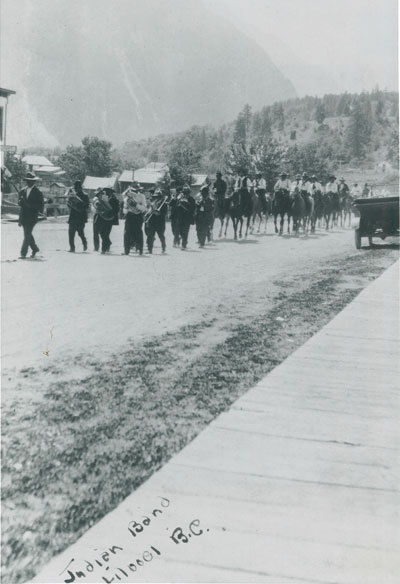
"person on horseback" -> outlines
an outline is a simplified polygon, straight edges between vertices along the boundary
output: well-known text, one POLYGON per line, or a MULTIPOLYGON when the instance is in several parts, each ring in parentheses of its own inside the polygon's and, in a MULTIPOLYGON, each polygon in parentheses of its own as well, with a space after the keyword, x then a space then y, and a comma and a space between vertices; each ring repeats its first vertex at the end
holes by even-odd
POLYGON ((274 222, 275 232, 278 233, 277 220, 278 215, 280 215, 280 227, 279 234, 282 235, 283 231, 284 217, 287 216, 288 231, 289 233, 291 198, 290 200, 291 183, 286 172, 282 171, 278 180, 275 184, 272 207, 272 211, 274 218, 274 222))
POLYGON ((287 194, 290 192, 291 188, 290 180, 288 178, 288 174, 284 171, 280 173, 280 177, 274 186, 274 194, 278 191, 283 191, 287 193, 287 194))
POLYGON ((290 193, 292 197, 296 192, 300 192, 301 185, 302 179, 300 174, 297 174, 294 181, 291 184, 290 189, 290 193))
POLYGON ((267 203, 266 199, 267 185, 266 180, 263 178, 261 173, 257 173, 256 175, 255 186, 255 191, 260 202, 261 209, 264 214, 266 214, 267 210, 267 203))

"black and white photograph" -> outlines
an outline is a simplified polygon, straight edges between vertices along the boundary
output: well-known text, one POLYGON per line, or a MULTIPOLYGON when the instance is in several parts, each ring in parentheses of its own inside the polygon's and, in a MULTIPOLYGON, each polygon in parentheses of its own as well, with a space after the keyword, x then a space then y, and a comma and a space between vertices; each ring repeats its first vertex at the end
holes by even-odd
POLYGON ((244 583, 287 584, 398 584, 400 580, 400 402, 398 1, 394 0, 0 0, 1 301, 1 580, 3 584, 244 583))

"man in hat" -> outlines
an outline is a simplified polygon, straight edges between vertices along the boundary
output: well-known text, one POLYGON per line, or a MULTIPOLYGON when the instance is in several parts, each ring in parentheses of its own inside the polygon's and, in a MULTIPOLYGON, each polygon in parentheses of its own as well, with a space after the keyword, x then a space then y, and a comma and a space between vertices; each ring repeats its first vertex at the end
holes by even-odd
POLYGON ((186 250, 187 246, 190 225, 194 223, 195 202, 191 195, 191 190, 188 184, 185 184, 182 192, 178 197, 176 206, 178 230, 182 246, 181 250, 186 250))
POLYGON ((338 191, 341 197, 343 198, 347 197, 350 193, 350 190, 343 176, 342 178, 341 176, 338 187, 338 191))
POLYGON ((338 189, 337 185, 336 178, 333 174, 328 177, 328 181, 325 186, 325 194, 328 195, 332 196, 332 195, 337 193, 337 189, 338 189))
POLYGON ((211 219, 213 215, 214 206, 212 200, 209 195, 209 189, 208 185, 203 185, 200 192, 201 196, 200 200, 196 202, 195 215, 195 220, 198 239, 200 248, 204 248, 207 237, 209 233, 211 219))
POLYGON ((296 192, 299 192, 301 188, 302 178, 300 174, 297 174, 294 181, 291 184, 291 186, 290 191, 292 195, 296 192))
POLYGON ((119 211, 119 203, 117 198, 116 198, 114 189, 107 187, 98 191, 93 200, 93 204, 95 211, 93 222, 94 245, 97 252, 99 248, 99 235, 101 239, 101 253, 104 254, 110 251, 112 243, 110 239, 111 230, 113 225, 118 225, 119 223, 118 215, 119 211))
POLYGON ((71 194, 71 203, 69 204, 70 212, 68 221, 69 227, 68 231, 69 237, 70 252, 75 252, 75 234, 78 233, 83 245, 83 250, 87 251, 87 242, 84 231, 85 224, 88 218, 89 198, 82 190, 82 185, 80 181, 75 181, 73 191, 71 194))
POLYGON ((152 254, 155 235, 157 234, 162 246, 162 253, 166 253, 165 224, 167 209, 166 198, 164 198, 161 189, 156 189, 152 195, 152 201, 150 210, 151 214, 146 222, 145 229, 147 237, 147 243, 148 253, 152 254))
POLYGON ((286 194, 290 192, 291 186, 290 180, 288 178, 288 174, 284 171, 280 172, 280 177, 274 186, 274 192, 281 191, 285 192, 286 194))
POLYGON ((38 220, 39 213, 43 212, 44 206, 44 201, 43 194, 35 184, 39 180, 33 172, 28 172, 25 178, 27 186, 20 191, 19 196, 19 204, 21 208, 19 216, 19 226, 22 226, 24 231, 24 237, 20 253, 20 258, 25 259, 30 246, 32 251, 31 257, 34 258, 40 250, 35 241, 32 233, 34 227, 38 220))
POLYGON ((131 247, 135 246, 140 255, 143 255, 143 214, 145 213, 147 204, 145 195, 140 191, 140 187, 136 185, 128 188, 123 194, 123 213, 125 218, 124 239, 124 254, 129 255, 131 247))
POLYGON ((179 247, 180 243, 180 238, 178 220, 177 208, 178 198, 182 191, 181 187, 177 187, 175 191, 172 191, 170 202, 169 200, 170 214, 171 228, 173 235, 173 247, 179 247))

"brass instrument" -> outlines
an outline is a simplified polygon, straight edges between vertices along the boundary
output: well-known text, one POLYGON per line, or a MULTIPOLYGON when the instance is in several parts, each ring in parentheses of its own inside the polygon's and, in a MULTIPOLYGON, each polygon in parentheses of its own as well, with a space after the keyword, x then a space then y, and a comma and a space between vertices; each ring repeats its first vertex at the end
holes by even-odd
POLYGON ((71 209, 82 213, 84 212, 83 203, 82 199, 80 198, 72 187, 70 187, 67 192, 67 206, 71 209))
POLYGON ((131 213, 138 215, 142 213, 143 212, 139 210, 137 206, 137 201, 132 198, 132 195, 134 195, 136 191, 132 190, 129 186, 128 189, 123 193, 123 197, 125 194, 124 205, 124 214, 131 213))
POLYGON ((152 203, 150 207, 147 211, 144 216, 144 223, 146 223, 147 224, 151 217, 156 213, 160 212, 163 207, 167 202, 169 196, 165 196, 161 201, 152 203))
POLYGON ((96 213, 103 219, 107 221, 113 220, 114 216, 114 211, 111 206, 110 203, 103 198, 103 193, 99 192, 93 200, 93 206, 96 213))

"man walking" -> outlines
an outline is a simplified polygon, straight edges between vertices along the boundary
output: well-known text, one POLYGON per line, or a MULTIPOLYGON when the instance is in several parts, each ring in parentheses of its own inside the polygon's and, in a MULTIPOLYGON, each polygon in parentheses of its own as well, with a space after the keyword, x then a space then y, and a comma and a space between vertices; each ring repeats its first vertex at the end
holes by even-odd
POLYGON ((155 236, 157 234, 162 246, 162 253, 165 253, 166 249, 165 230, 165 223, 167 210, 166 197, 163 201, 163 194, 160 189, 156 189, 152 196, 152 207, 150 210, 151 214, 146 223, 145 229, 147 237, 147 243, 148 253, 152 254, 155 236))
POLYGON ((142 229, 143 225, 143 215, 146 210, 146 199, 143 193, 142 194, 136 186, 134 187, 129 187, 123 194, 123 211, 125 218, 124 241, 124 254, 129 255, 131 247, 135 245, 140 255, 143 255, 143 233, 142 229))
POLYGON ((89 197, 83 192, 81 182, 79 181, 75 181, 73 190, 68 197, 68 206, 70 209, 70 213, 68 221, 69 227, 68 231, 69 235, 69 243, 70 247, 69 251, 73 253, 75 252, 75 234, 78 233, 83 245, 83 250, 87 251, 87 242, 84 231, 85 224, 88 218, 89 201, 89 197))
POLYGON ((19 226, 22 226, 24 231, 24 237, 20 253, 20 259, 25 259, 30 246, 32 250, 31 256, 33 259, 40 250, 36 243, 32 233, 34 227, 38 220, 39 213, 43 212, 44 206, 44 200, 43 195, 35 183, 39 180, 33 172, 28 172, 25 179, 27 186, 19 192, 19 198, 20 211, 19 220, 19 226))
POLYGON ((199 247, 204 248, 207 236, 209 232, 210 221, 213 214, 214 205, 209 195, 209 187, 205 184, 201 189, 201 199, 196 203, 195 218, 197 234, 199 242, 199 247))
POLYGON ((191 191, 189 185, 185 184, 183 188, 183 192, 179 195, 176 208, 179 237, 181 238, 182 250, 186 250, 187 247, 188 237, 190 226, 194 221, 195 202, 190 193, 191 191))

